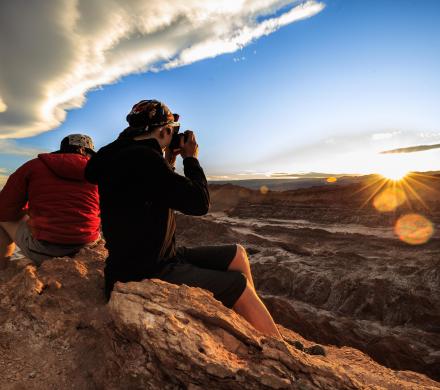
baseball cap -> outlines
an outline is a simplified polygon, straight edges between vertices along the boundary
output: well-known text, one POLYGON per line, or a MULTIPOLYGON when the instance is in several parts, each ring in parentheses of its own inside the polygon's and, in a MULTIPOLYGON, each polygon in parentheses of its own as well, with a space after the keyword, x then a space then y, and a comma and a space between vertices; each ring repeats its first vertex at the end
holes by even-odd
POLYGON ((178 122, 179 116, 178 114, 173 114, 169 108, 163 103, 157 100, 151 99, 153 100, 142 100, 134 105, 126 118, 127 121, 132 128, 146 130, 153 126, 157 126, 170 125, 174 127, 179 127, 180 123, 178 122))
POLYGON ((89 153, 93 154, 95 153, 92 139, 89 136, 81 134, 71 134, 65 137, 64 137, 62 141, 61 142, 60 149, 62 150, 69 146, 73 146, 84 147, 89 153))

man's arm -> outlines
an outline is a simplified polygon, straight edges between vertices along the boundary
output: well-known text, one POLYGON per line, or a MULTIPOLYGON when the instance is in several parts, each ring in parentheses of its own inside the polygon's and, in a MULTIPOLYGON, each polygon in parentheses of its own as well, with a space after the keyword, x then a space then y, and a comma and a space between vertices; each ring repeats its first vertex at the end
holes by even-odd
POLYGON ((163 159, 156 162, 154 173, 156 183, 153 187, 152 195, 155 200, 164 204, 173 209, 189 215, 203 215, 208 212, 210 204, 210 199, 207 180, 198 160, 194 157, 186 157, 183 161, 185 176, 181 176, 173 171, 171 166, 163 159))
POLYGON ((10 175, 5 185, 0 193, 0 221, 4 222, 7 221, 17 221, 25 214, 24 210, 27 203, 27 192, 29 167, 27 162, 26 163, 10 175))
POLYGON ((131 149, 132 150, 121 158, 121 162, 124 166, 121 171, 126 172, 126 179, 127 187, 131 188, 127 191, 137 191, 139 196, 147 201, 152 201, 157 204, 162 204, 169 208, 176 210, 189 215, 203 215, 208 212, 210 200, 207 182, 203 171, 197 159, 188 157, 183 160, 185 176, 175 173, 169 163, 158 153, 150 149, 141 148, 131 149))
MULTIPOLYGON (((180 145, 179 152, 183 159, 184 170, 186 181, 183 182, 180 175, 173 175, 165 182, 166 194, 165 196, 171 208, 178 210, 186 214, 195 215, 203 215, 207 213, 209 209, 210 201, 207 181, 203 171, 197 159, 198 153, 198 145, 196 141, 195 134, 190 130, 186 130, 180 140, 180 145)), ((175 153, 172 153, 175 162, 175 153)), ((171 165, 171 170, 174 170, 171 165)))
POLYGON ((203 170, 198 161, 195 157, 186 157, 183 162, 185 177, 174 172, 171 168, 166 167, 168 172, 165 173, 164 190, 160 196, 163 196, 170 208, 177 210, 185 214, 194 215, 203 215, 208 212, 210 203, 208 184, 203 170))

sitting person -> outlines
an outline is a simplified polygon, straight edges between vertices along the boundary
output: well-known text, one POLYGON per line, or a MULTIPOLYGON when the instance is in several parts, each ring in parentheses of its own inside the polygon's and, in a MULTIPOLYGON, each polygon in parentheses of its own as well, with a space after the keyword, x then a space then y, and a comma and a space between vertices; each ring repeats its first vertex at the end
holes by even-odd
POLYGON ((129 125, 115 141, 99 150, 90 160, 86 168, 86 179, 99 186, 102 229, 109 255, 106 261, 105 273, 106 295, 108 300, 115 282, 139 281, 148 278, 157 278, 171 283, 203 288, 212 292, 215 298, 241 315, 257 329, 267 335, 282 338, 270 314, 256 293, 246 252, 242 246, 237 244, 188 248, 176 248, 175 241, 176 224, 174 210, 190 215, 205 215, 209 209, 210 201, 207 181, 198 160, 198 146, 193 132, 189 131, 179 136, 178 115, 172 113, 166 105, 156 100, 143 100, 134 106, 127 117, 129 125), (174 172, 174 164, 178 154, 182 155, 185 177, 174 172), (175 146, 170 148, 172 141, 175 146))
POLYGON ((36 265, 40 265, 44 259, 53 257, 72 256, 82 248, 97 241, 100 237, 99 197, 97 187, 84 180, 84 169, 91 155, 95 153, 91 137, 79 134, 73 134, 63 138, 59 151, 42 154, 19 167, 8 179, 0 194, 0 269, 5 268, 17 245, 25 256, 32 260, 36 265))

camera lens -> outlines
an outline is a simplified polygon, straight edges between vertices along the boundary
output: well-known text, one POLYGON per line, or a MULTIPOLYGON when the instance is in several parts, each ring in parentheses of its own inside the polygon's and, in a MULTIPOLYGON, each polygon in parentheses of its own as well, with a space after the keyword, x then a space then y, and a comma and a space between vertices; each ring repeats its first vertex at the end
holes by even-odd
POLYGON ((174 150, 179 148, 180 146, 180 137, 182 134, 175 132, 172 137, 169 147, 169 149, 174 150))

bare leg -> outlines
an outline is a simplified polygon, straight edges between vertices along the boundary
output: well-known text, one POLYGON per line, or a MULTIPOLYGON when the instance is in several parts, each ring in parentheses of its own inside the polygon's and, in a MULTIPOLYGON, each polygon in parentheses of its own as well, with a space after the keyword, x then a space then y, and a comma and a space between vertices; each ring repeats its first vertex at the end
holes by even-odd
POLYGON ((246 277, 248 282, 245 290, 235 304, 233 308, 237 313, 241 315, 252 325, 258 330, 267 335, 281 339, 281 336, 269 312, 257 294, 255 288, 251 272, 249 260, 245 248, 241 245, 237 244, 237 252, 228 269, 242 272, 246 277))
POLYGON ((230 264, 227 270, 234 270, 242 272, 248 280, 252 288, 255 290, 254 284, 251 272, 249 260, 245 248, 241 245, 237 243, 237 249, 236 254, 234 258, 230 264))
POLYGON ((0 269, 6 268, 10 258, 14 252, 15 248, 14 239, 15 241, 16 232, 20 222, 29 218, 28 216, 24 216, 21 220, 17 221, 7 222, 0 222, 0 269))
POLYGON ((6 268, 10 258, 12 255, 15 249, 15 244, 0 224, 0 270, 6 268))
MULTIPOLYGON (((248 257, 245 248, 238 244, 236 254, 228 269, 240 271, 247 276, 247 285, 245 290, 235 304, 233 309, 244 318, 259 331, 268 336, 274 337, 284 342, 284 343, 289 350, 290 346, 282 337, 271 315, 264 304, 258 296, 255 289, 251 273, 248 257)), ((321 345, 315 345, 305 349, 300 342, 296 342, 301 346, 295 345, 296 348, 312 355, 321 355, 326 356, 326 351, 321 345)))
POLYGON ((248 321, 256 329, 266 335, 283 340, 269 312, 262 301, 258 297, 253 287, 248 280, 248 283, 244 291, 233 307, 234 310, 248 321))

